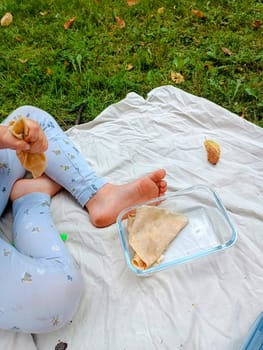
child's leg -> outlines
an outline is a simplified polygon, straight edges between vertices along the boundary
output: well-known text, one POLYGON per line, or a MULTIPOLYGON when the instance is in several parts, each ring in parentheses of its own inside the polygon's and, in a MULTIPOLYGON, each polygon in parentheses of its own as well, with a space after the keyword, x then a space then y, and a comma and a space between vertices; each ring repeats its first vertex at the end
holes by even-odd
POLYGON ((118 186, 107 183, 103 178, 98 177, 78 150, 60 128, 53 118, 47 113, 37 108, 29 106, 24 106, 13 112, 9 118, 13 118, 22 115, 29 117, 38 121, 47 135, 49 142, 49 147, 46 153, 48 161, 48 165, 46 171, 47 175, 66 189, 78 200, 81 205, 86 207, 89 213, 91 222, 96 226, 101 227, 107 226, 115 222, 120 211, 125 208, 164 194, 167 188, 167 184, 164 178, 165 174, 165 170, 161 169, 142 177, 137 180, 130 183, 118 186))
POLYGON ((0 239, 0 328, 30 333, 40 333, 53 331, 63 326, 71 321, 78 307, 83 290, 83 282, 78 267, 66 248, 53 224, 50 212, 50 198, 48 194, 35 192, 22 196, 13 202, 14 223, 13 227, 15 248, 4 241, 0 239))
POLYGON ((17 118, 21 115, 35 120, 40 124, 48 139, 49 144, 46 152, 47 160, 47 165, 46 174, 52 179, 63 187, 75 197, 83 207, 84 207, 87 202, 106 182, 105 180, 97 176, 96 174, 78 150, 59 126, 52 116, 40 109, 32 106, 23 106, 14 111, 5 121, 6 124, 12 119, 17 118))
POLYGON ((4 149, 0 149, 0 216, 1 216, 5 208, 8 201, 11 190, 14 183, 17 179, 22 178, 25 174, 25 169, 21 165, 18 159, 14 150, 4 149))

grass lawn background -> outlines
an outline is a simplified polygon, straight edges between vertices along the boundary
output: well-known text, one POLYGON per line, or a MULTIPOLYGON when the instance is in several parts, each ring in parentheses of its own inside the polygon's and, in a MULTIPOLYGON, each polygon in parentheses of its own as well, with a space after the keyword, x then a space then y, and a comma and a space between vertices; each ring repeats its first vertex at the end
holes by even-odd
POLYGON ((41 0, 35 1, 1 0, 0 5, 0 18, 8 11, 13 14, 13 22, 7 27, 0 26, 0 119, 6 117, 13 109, 25 104, 30 104, 40 107, 52 114, 64 129, 74 124, 80 110, 82 114, 81 122, 85 122, 93 119, 108 106, 124 98, 128 92, 133 91, 145 97, 149 91, 158 86, 170 84, 196 95, 204 97, 224 107, 259 126, 263 126, 263 4, 261 0, 174 1, 126 0, 110 1, 104 0, 41 0), (72 25, 66 30, 63 25, 70 19, 74 19, 72 25))

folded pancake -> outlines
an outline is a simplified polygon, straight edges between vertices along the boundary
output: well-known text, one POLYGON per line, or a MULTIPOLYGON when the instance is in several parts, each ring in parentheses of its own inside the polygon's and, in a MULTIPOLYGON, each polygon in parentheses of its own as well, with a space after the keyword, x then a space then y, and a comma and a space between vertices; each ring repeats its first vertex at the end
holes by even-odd
MULTIPOLYGON (((26 152, 27 151, 16 151, 16 153, 23 167, 27 170, 31 172, 33 177, 36 178, 40 176, 44 173, 47 164, 46 157, 44 153, 39 154, 26 152)), ((18 118, 20 119, 10 121, 9 124, 9 131, 16 137, 23 140, 27 135, 28 133, 28 127, 26 123, 26 118, 22 117, 18 118)))
POLYGON ((188 223, 188 218, 184 215, 172 212, 166 209, 152 206, 142 206, 136 209, 136 213, 128 216, 128 223, 129 243, 135 252, 132 261, 134 266, 139 269, 146 269, 158 261, 171 242, 175 239, 178 234, 188 223))

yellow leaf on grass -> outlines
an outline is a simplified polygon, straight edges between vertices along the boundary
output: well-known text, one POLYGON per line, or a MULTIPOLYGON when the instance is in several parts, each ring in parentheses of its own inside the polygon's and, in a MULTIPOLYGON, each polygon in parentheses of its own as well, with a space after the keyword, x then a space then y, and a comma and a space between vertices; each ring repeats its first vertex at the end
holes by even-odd
POLYGON ((157 12, 160 16, 161 15, 164 14, 165 10, 165 9, 166 8, 162 7, 158 9, 157 12))
POLYGON ((219 160, 221 151, 220 149, 220 145, 214 141, 212 140, 206 140, 204 143, 204 145, 206 149, 207 154, 207 158, 210 163, 214 165, 216 165, 219 160))
POLYGON ((259 29, 263 22, 260 20, 255 20, 252 25, 255 30, 259 29))
POLYGON ((192 9, 192 14, 202 19, 206 18, 205 14, 201 11, 200 10, 192 9))
POLYGON ((171 71, 171 80, 177 84, 180 84, 184 82, 185 81, 183 76, 182 74, 177 72, 171 71))
POLYGON ((9 12, 7 12, 1 19, 1 26, 8 26, 12 23, 13 19, 13 17, 11 13, 9 12))
POLYGON ((139 1, 140 0, 126 0, 128 6, 132 6, 136 5, 139 1))
POLYGON ((70 28, 73 24, 75 21, 77 17, 75 16, 65 22, 64 25, 64 29, 66 29, 66 30, 70 28))
POLYGON ((127 64, 125 68, 128 72, 129 71, 133 69, 134 68, 132 64, 127 64))
POLYGON ((46 72, 48 76, 51 76, 52 75, 52 71, 51 68, 47 67, 46 72))
POLYGON ((26 59, 18 59, 19 62, 23 64, 27 63, 28 61, 27 57, 26 59))
POLYGON ((232 53, 228 48, 224 47, 222 47, 222 51, 223 51, 225 55, 230 56, 232 55, 232 53))
POLYGON ((115 16, 115 20, 118 26, 118 27, 122 28, 126 27, 124 26, 126 25, 124 20, 118 16, 115 16))

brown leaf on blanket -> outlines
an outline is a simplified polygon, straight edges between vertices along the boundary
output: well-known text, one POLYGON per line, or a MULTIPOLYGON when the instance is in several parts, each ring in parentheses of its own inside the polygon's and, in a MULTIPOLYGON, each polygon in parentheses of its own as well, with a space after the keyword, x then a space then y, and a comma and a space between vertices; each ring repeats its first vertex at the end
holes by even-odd
POLYGON ((55 350, 66 350, 68 346, 68 344, 63 342, 59 342, 55 347, 55 350))
POLYGON ((219 144, 212 140, 206 140, 204 143, 206 150, 207 154, 207 158, 210 163, 214 165, 216 165, 220 158, 220 152, 221 154, 220 146, 219 144))

